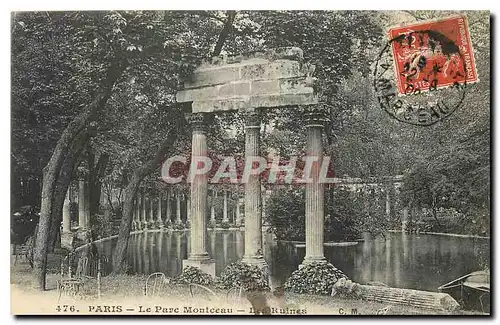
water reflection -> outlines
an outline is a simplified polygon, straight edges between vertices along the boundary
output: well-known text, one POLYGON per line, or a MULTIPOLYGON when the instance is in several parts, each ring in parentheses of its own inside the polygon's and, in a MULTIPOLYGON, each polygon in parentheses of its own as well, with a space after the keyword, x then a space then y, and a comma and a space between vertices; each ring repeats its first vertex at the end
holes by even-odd
MULTIPOLYGON (((392 233, 383 238, 374 238, 369 234, 363 234, 364 241, 355 246, 345 247, 325 247, 325 255, 328 260, 355 281, 362 283, 377 281, 383 282, 391 286, 428 290, 436 290, 438 286, 470 272, 482 269, 484 264, 489 265, 489 240, 426 235, 392 233)), ((149 232, 131 236, 127 252, 127 257, 130 273, 149 274, 155 272, 162 272, 171 277, 178 275, 181 271, 182 261, 188 257, 188 232, 149 232)), ((276 242, 269 234, 265 234, 263 240, 264 245, 263 254, 269 266, 273 283, 280 285, 298 266, 305 256, 305 248, 288 243, 276 242)), ((242 258, 244 251, 244 233, 239 231, 208 231, 207 241, 209 254, 216 261, 216 273, 220 274, 225 266, 242 258)), ((111 258, 116 240, 99 244, 99 251, 111 258)))

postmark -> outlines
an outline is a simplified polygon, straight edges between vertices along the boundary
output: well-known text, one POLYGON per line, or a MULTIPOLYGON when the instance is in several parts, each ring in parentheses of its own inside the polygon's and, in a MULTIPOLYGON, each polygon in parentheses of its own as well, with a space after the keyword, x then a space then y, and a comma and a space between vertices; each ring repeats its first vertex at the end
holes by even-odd
POLYGON ((391 28, 388 32, 389 41, 385 45, 377 58, 374 70, 374 87, 379 105, 392 117, 398 120, 409 124, 426 126, 434 124, 449 116, 462 104, 469 86, 474 83, 479 81, 477 74, 470 37, 467 26, 467 18, 463 16, 456 16, 438 20, 421 22, 417 24, 391 28))

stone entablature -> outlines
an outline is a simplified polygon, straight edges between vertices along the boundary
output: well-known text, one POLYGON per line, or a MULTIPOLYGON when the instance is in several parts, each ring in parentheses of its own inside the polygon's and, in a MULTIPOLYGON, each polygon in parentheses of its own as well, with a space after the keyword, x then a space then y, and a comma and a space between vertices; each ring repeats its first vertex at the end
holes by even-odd
POLYGON ((237 110, 253 110, 257 108, 266 108, 316 104, 317 100, 313 90, 313 79, 314 66, 303 62, 302 49, 292 47, 264 52, 256 52, 230 57, 215 57, 199 66, 194 72, 191 80, 185 83, 184 90, 178 92, 176 98, 178 102, 192 102, 192 113, 203 112, 207 113, 220 111, 237 110))

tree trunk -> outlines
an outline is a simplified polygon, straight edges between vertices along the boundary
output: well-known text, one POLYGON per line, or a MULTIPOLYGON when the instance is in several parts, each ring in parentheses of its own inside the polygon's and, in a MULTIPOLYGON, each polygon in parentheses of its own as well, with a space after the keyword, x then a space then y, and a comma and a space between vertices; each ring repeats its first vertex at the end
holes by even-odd
POLYGON ((111 95, 113 86, 125 68, 125 66, 112 66, 108 72, 107 78, 102 87, 100 87, 94 99, 84 111, 76 116, 68 125, 63 132, 46 167, 43 170, 43 181, 41 197, 41 205, 40 216, 34 251, 34 287, 39 290, 44 291, 46 282, 47 252, 49 237, 51 219, 53 207, 53 197, 61 167, 71 147, 74 138, 88 126, 89 122, 93 120, 97 112, 103 109, 111 95))
POLYGON ((130 181, 125 190, 124 208, 123 208, 117 243, 113 255, 113 274, 118 274, 124 272, 124 264, 126 257, 126 250, 128 243, 133 217, 134 201, 140 184, 144 178, 155 170, 159 168, 161 163, 177 138, 177 130, 172 130, 171 134, 167 136, 166 140, 162 144, 157 152, 155 157, 144 165, 135 170, 130 181))
POLYGON ((96 164, 94 164, 95 161, 93 153, 89 153, 89 157, 88 161, 89 165, 89 203, 90 215, 91 217, 99 213, 101 192, 102 179, 104 175, 109 158, 108 154, 101 154, 96 164))
POLYGON ((57 182, 53 197, 50 235, 49 244, 49 251, 52 252, 57 240, 57 236, 60 231, 60 224, 62 220, 62 211, 64 202, 71 179, 82 151, 85 145, 88 141, 90 137, 90 132, 83 132, 82 134, 78 135, 72 148, 68 154, 62 166, 57 182))

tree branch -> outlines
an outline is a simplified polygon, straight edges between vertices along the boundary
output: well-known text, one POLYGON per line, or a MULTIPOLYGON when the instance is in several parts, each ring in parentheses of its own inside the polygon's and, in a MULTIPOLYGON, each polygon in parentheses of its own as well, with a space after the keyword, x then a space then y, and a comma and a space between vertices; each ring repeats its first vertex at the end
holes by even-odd
POLYGON ((225 42, 232 31, 233 27, 233 23, 236 15, 236 12, 231 10, 227 12, 228 16, 228 17, 222 30, 219 35, 219 37, 213 52, 212 56, 219 56, 222 49, 225 42))

